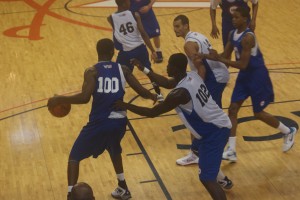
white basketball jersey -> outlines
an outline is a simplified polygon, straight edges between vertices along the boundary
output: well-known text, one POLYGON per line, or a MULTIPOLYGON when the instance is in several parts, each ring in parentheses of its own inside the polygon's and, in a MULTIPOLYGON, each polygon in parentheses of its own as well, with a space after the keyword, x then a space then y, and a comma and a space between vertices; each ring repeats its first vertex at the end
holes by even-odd
MULTIPOLYGON (((225 64, 222 63, 217 61, 214 61, 206 59, 206 61, 213 73, 215 77, 217 82, 222 83, 227 83, 229 80, 229 72, 225 64)), ((186 35, 185 40, 185 42, 189 42, 189 41, 198 43, 199 49, 199 53, 205 54, 209 54, 209 49, 212 49, 212 47, 207 38, 203 35, 199 33, 195 32, 190 32, 186 35)), ((191 59, 188 58, 188 62, 190 67, 192 71, 196 71, 197 73, 197 70, 193 63, 191 59)))
POLYGON ((176 109, 177 114, 178 114, 185 125, 191 132, 196 138, 200 139, 202 134, 209 134, 218 128, 223 128, 225 127, 230 129, 232 127, 231 122, 228 116, 216 103, 212 98, 201 77, 197 73, 192 71, 193 72, 188 72, 186 77, 178 83, 175 89, 179 88, 183 88, 187 89, 191 97, 191 101, 184 105, 179 105, 176 109))
POLYGON ((122 49, 125 51, 129 51, 143 44, 144 44, 143 39, 137 27, 137 23, 131 11, 127 10, 122 12, 117 13, 113 13, 112 16, 114 36, 117 41, 122 45, 122 49))

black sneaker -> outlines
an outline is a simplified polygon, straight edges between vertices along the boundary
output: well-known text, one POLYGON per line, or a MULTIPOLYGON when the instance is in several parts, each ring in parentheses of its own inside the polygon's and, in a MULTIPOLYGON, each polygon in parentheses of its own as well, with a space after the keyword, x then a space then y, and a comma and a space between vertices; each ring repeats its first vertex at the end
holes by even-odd
POLYGON ((113 198, 123 200, 127 200, 131 198, 131 194, 129 190, 126 190, 122 188, 119 185, 111 194, 113 198))
POLYGON ((156 51, 157 56, 156 63, 162 63, 163 62, 163 58, 162 53, 161 51, 156 51))
POLYGON ((227 178, 229 177, 225 176, 226 177, 222 180, 218 180, 218 184, 224 189, 228 190, 232 188, 233 186, 233 184, 231 180, 227 178))

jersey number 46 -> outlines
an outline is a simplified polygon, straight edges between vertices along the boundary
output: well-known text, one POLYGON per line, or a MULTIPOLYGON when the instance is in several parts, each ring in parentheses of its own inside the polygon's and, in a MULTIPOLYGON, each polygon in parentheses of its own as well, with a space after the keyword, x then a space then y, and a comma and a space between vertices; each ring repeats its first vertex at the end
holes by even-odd
POLYGON ((131 33, 134 31, 134 27, 133 27, 131 22, 126 23, 125 25, 123 24, 121 24, 119 31, 119 32, 125 34, 123 35, 127 35, 128 32, 131 33))

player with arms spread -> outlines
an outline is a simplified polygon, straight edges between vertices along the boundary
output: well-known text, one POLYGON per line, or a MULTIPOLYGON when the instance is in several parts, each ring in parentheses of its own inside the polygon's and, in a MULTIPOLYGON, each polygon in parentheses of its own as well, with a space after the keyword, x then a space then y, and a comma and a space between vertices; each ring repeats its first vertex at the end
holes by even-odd
POLYGON ((142 116, 155 117, 172 110, 174 108, 184 124, 199 142, 197 142, 198 146, 199 166, 200 175, 199 176, 200 180, 214 200, 225 200, 226 198, 225 192, 217 182, 217 176, 219 171, 222 158, 222 153, 228 139, 231 127, 231 123, 228 117, 212 98, 201 77, 195 72, 186 72, 187 66, 187 59, 185 55, 181 53, 171 55, 167 68, 167 72, 170 79, 154 73, 145 68, 143 71, 156 79, 159 84, 172 88, 175 82, 176 87, 171 91, 163 102, 151 108, 142 107, 123 102, 121 100, 116 103, 117 108, 127 109, 142 116))

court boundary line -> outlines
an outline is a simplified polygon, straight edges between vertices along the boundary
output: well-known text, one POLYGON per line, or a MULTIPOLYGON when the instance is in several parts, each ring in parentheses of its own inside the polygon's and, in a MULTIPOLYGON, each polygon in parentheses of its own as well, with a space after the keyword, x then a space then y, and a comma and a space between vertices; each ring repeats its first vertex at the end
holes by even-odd
POLYGON ((138 146, 142 152, 151 170, 160 186, 162 190, 162 191, 167 199, 168 200, 172 200, 171 196, 163 182, 159 174, 151 160, 150 157, 144 147, 141 141, 135 131, 132 125, 129 120, 126 121, 128 121, 127 125, 131 131, 132 134, 138 146))

